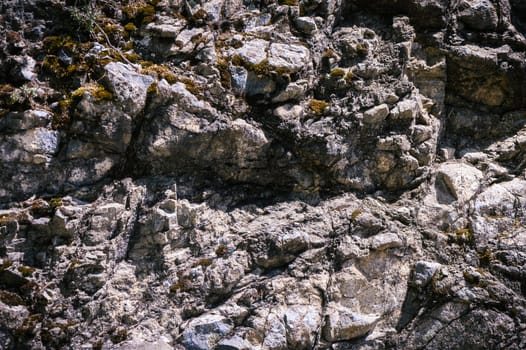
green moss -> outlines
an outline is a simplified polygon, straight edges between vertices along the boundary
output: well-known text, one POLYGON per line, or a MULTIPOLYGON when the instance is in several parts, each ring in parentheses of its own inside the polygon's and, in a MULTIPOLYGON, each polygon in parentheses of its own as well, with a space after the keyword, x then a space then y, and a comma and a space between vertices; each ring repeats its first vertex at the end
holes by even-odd
POLYGON ((158 84, 155 82, 151 84, 150 85, 147 90, 147 92, 149 95, 158 94, 159 90, 158 89, 158 84))
POLYGON ((169 291, 170 289, 170 293, 175 294, 179 292, 187 292, 191 290, 193 285, 192 281, 188 278, 183 277, 179 278, 178 282, 171 285, 169 291))
POLYGON ((470 229, 468 227, 464 228, 458 229, 452 234, 448 234, 449 240, 449 242, 453 243, 462 244, 469 244, 473 243, 473 238, 474 240, 473 234, 470 229))
POLYGON ((351 219, 352 221, 356 220, 357 217, 362 214, 362 211, 360 210, 354 210, 351 214, 351 219))
POLYGON ((330 75, 333 78, 339 79, 345 76, 345 71, 341 68, 335 68, 331 70, 330 75))
POLYGON ((162 65, 152 64, 148 62, 143 62, 143 68, 140 74, 154 75, 158 79, 165 79, 169 84, 173 84, 178 81, 176 74, 171 71, 168 67, 162 65))
POLYGON ((51 208, 55 209, 63 205, 62 198, 60 197, 56 197, 49 200, 49 204, 51 207, 51 208))
POLYGON ((494 258, 492 251, 489 249, 485 249, 479 252, 478 253, 479 261, 479 265, 482 267, 488 267, 493 260, 494 258))
POLYGON ((47 53, 56 53, 60 50, 66 50, 70 53, 73 53, 77 48, 79 44, 78 42, 74 40, 71 36, 67 35, 63 35, 59 36, 48 36, 43 39, 43 47, 47 53))
POLYGON ((220 82, 223 87, 227 89, 231 89, 231 75, 228 69, 229 64, 228 63, 225 59, 220 57, 217 62, 217 67, 220 73, 220 82))
POLYGON ((335 52, 332 48, 328 48, 322 55, 322 58, 326 59, 333 58, 335 56, 335 52))
POLYGON ((94 97, 96 101, 109 100, 113 99, 113 95, 102 86, 97 84, 88 84, 76 90, 71 93, 71 97, 73 100, 77 100, 81 98, 86 93, 87 93, 94 97))
POLYGON ((5 259, 1 265, 0 263, 0 271, 3 271, 7 269, 12 266, 13 262, 11 260, 7 259, 5 259))
POLYGON ((209 20, 210 16, 207 11, 202 8, 199 8, 188 20, 189 23, 195 26, 199 26, 204 24, 209 20))
POLYGON ((268 63, 267 57, 257 64, 253 64, 249 62, 244 61, 239 55, 233 55, 231 62, 232 64, 238 66, 242 66, 248 70, 254 72, 258 77, 271 76, 272 72, 278 75, 283 75, 291 73, 287 69, 276 67, 278 68, 271 67, 268 63))
POLYGON ((25 277, 29 277, 30 276, 35 272, 35 268, 30 267, 20 265, 22 266, 18 266, 17 270, 25 277))
POLYGON ((26 305, 25 301, 18 295, 14 293, 8 291, 0 290, 0 301, 1 301, 5 304, 11 306, 26 305))
POLYGON ((488 282, 485 280, 480 278, 479 274, 482 275, 484 271, 478 272, 477 270, 478 274, 475 274, 468 271, 463 272, 463 276, 466 282, 468 282, 471 286, 476 287, 483 288, 487 286, 488 286, 488 282))
POLYGON ((351 83, 352 79, 353 79, 354 75, 351 70, 348 70, 347 73, 346 73, 344 78, 347 83, 351 83))
POLYGON ((186 77, 178 77, 177 80, 185 84, 185 88, 194 95, 198 97, 202 97, 202 95, 205 89, 205 87, 201 85, 196 83, 195 81, 190 78, 186 77))
POLYGON ((206 44, 206 43, 208 39, 208 35, 204 35, 201 33, 199 33, 191 38, 191 42, 197 47, 201 44, 206 44))
POLYGON ((111 334, 110 338, 113 344, 117 344, 122 342, 126 340, 128 338, 128 334, 127 330, 123 328, 118 328, 120 329, 112 330, 109 333, 111 334))
POLYGON ((0 217, 0 225, 4 225, 14 221, 18 221, 22 219, 23 219, 22 216, 24 214, 7 214, 9 215, 4 215, 0 217))
POLYGON ((254 64, 246 64, 246 68, 261 76, 268 76, 270 73, 270 67, 268 64, 268 59, 263 59, 260 63, 254 64))
POLYGON ((244 64, 243 60, 242 59, 239 55, 234 55, 231 60, 231 63, 236 66, 243 66, 244 64))
POLYGON ((137 30, 137 27, 133 24, 135 23, 130 22, 128 23, 124 26, 124 29, 129 32, 133 32, 137 30))
POLYGON ((327 107, 328 108, 330 104, 330 103, 323 101, 315 99, 311 99, 308 104, 309 104, 310 109, 316 114, 320 115, 324 113, 327 107))
POLYGON ((43 317, 42 314, 33 314, 26 318, 23 323, 20 327, 14 330, 14 334, 16 338, 22 339, 31 337, 36 333, 38 328, 37 324, 42 321, 43 317))
POLYGON ((280 5, 297 6, 301 5, 300 4, 298 0, 279 0, 280 5))
POLYGON ((134 25, 138 25, 145 24, 152 22, 155 18, 155 7, 157 4, 156 2, 139 0, 140 1, 135 1, 123 7, 122 6, 122 11, 125 16, 129 22, 134 22, 134 25))
POLYGON ((462 228, 455 231, 455 234, 457 237, 470 235, 471 233, 469 229, 470 228, 462 228))
POLYGON ((357 45, 356 43, 355 49, 356 53, 360 56, 363 57, 367 56, 369 50, 366 44, 362 44, 358 43, 357 45))

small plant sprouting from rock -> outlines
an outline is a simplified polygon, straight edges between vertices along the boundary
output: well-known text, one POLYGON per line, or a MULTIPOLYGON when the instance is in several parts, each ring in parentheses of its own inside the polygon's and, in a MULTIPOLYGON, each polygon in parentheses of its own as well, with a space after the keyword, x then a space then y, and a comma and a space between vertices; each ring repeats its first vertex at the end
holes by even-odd
POLYGON ((354 221, 355 221, 358 216, 362 214, 362 211, 358 209, 356 210, 354 210, 351 214, 351 220, 354 221))
POLYGON ((201 266, 205 268, 209 266, 213 263, 213 260, 209 258, 204 258, 200 259, 191 266, 194 267, 201 266))
POLYGON ((227 255, 228 251, 228 247, 224 244, 219 244, 215 251, 216 256, 221 257, 223 257, 227 255))
POLYGON ((35 268, 21 265, 22 266, 18 266, 17 270, 25 277, 29 277, 30 276, 35 272, 35 268))
POLYGON ((473 239, 474 239, 472 231, 467 227, 458 229, 453 233, 448 234, 449 240, 450 243, 465 244, 469 244, 473 243, 473 239))
POLYGON ((110 329, 108 333, 110 334, 110 338, 113 344, 117 344, 122 342, 126 340, 128 337, 128 333, 126 329, 121 327, 120 327, 116 329, 110 329))
POLYGON ((334 57, 335 55, 335 51, 331 48, 329 48, 322 54, 322 58, 325 59, 329 59, 334 57))
POLYGON ((89 3, 81 8, 74 6, 71 9, 71 16, 75 22, 79 25, 80 28, 88 32, 93 32, 95 29, 95 23, 100 14, 97 9, 93 4, 88 2, 89 3))
POLYGON ((493 260, 494 258, 493 254, 491 250, 487 248, 486 248, 481 251, 478 252, 479 261, 479 265, 482 267, 488 267, 493 260))
POLYGON ((187 277, 180 277, 177 282, 173 284, 170 286, 169 290, 171 294, 175 294, 181 292, 187 292, 191 290, 193 285, 192 281, 187 277))

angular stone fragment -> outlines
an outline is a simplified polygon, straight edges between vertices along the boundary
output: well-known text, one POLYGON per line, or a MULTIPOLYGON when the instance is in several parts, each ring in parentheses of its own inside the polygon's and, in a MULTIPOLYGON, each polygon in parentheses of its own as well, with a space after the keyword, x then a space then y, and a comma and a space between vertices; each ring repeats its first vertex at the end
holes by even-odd
POLYGON ((134 67, 118 62, 110 62, 104 68, 105 70, 104 81, 108 88, 114 95, 114 96, 121 104, 123 111, 133 116, 139 113, 144 108, 146 101, 148 87, 154 82, 154 79, 150 76, 139 74, 134 67))
POLYGON ((377 250, 382 250, 399 247, 403 246, 403 242, 397 234, 393 233, 383 233, 374 236, 370 238, 370 248, 377 250))
POLYGON ((414 284, 417 286, 425 286, 432 278, 436 272, 441 266, 439 263, 430 262, 426 261, 418 261, 415 265, 413 279, 414 284))
POLYGON ((388 116, 389 112, 389 108, 387 104, 382 104, 377 106, 376 106, 368 110, 363 113, 363 119, 364 123, 371 124, 378 124, 380 123, 388 116))
POLYGON ((333 303, 328 306, 327 314, 324 328, 323 329, 323 335, 326 340, 332 342, 350 340, 364 335, 372 329, 380 319, 380 317, 376 315, 370 315, 353 312, 349 309, 333 303))
POLYGON ((296 20, 296 25, 298 29, 307 34, 309 34, 317 30, 317 28, 315 20, 311 17, 298 17, 296 20))
POLYGON ((463 163, 453 162, 455 163, 443 163, 437 170, 437 178, 444 182, 447 188, 454 197, 456 199, 462 202, 469 200, 477 193, 480 187, 480 183, 483 177, 483 173, 473 166, 463 163))
POLYGON ((310 59, 310 51, 305 47, 301 45, 289 44, 281 44, 275 43, 270 45, 268 60, 269 66, 277 70, 284 70, 285 72, 292 73, 297 72, 307 65, 310 59))
POLYGON ((267 57, 267 53, 269 42, 265 40, 259 39, 255 39, 250 41, 245 42, 243 46, 236 51, 239 56, 244 62, 254 65, 262 63, 267 57))
POLYGON ((233 329, 233 326, 229 323, 227 319, 220 315, 202 315, 202 316, 192 319, 186 326, 182 334, 182 341, 186 349, 191 350, 211 350, 215 348, 217 343, 233 329))

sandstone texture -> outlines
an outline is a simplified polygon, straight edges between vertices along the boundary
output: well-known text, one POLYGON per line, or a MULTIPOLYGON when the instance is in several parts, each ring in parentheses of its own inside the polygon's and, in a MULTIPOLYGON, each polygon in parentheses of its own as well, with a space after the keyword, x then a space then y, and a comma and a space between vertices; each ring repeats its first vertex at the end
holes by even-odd
POLYGON ((162 349, 219 350, 526 349, 526 5, 521 0, 264 0, 3 0, 0 7, 0 349, 162 349))

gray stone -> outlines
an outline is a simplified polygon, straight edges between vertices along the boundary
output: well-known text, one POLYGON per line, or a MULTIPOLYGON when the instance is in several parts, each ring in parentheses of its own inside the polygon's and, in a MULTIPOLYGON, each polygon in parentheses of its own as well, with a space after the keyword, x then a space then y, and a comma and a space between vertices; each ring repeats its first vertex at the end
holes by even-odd
POLYGON ((487 0, 476 0, 474 1, 462 1, 460 7, 461 8, 465 8, 458 14, 458 19, 464 23, 470 28, 481 31, 487 31, 496 30, 498 23, 498 16, 495 8, 491 1, 487 0))
POLYGON ((275 81, 270 78, 270 77, 258 75, 251 71, 248 71, 246 86, 245 91, 248 96, 261 95, 269 94, 275 91, 276 87, 275 81))
POLYGON ((253 39, 244 43, 242 47, 236 50, 236 52, 243 61, 253 65, 259 64, 263 62, 267 57, 267 51, 269 46, 269 42, 265 40, 259 39, 253 39))
POLYGON ((137 68, 118 62, 110 62, 104 68, 106 73, 104 77, 104 81, 108 88, 114 95, 121 104, 123 111, 130 114, 132 117, 143 111, 146 101, 148 87, 155 81, 152 77, 137 73, 137 68))
POLYGON ((437 271, 441 268, 441 264, 433 262, 423 261, 417 261, 415 265, 414 270, 413 281, 415 285, 419 287, 423 287, 427 285, 431 280, 434 276, 437 271))
POLYGON ((393 233, 384 233, 373 236, 370 240, 370 244, 369 242, 371 248, 377 250, 382 250, 399 247, 403 246, 403 242, 397 234, 393 233))
POLYGON ((334 342, 349 340, 363 336, 373 329, 376 324, 380 319, 380 317, 376 315, 369 315, 352 312, 348 309, 336 304, 332 303, 328 306, 325 324, 323 330, 323 336, 327 341, 334 342))
POLYGON ((403 100, 397 103, 397 105, 391 110, 390 114, 391 118, 395 119, 408 120, 412 120, 416 117, 420 110, 420 106, 419 106, 417 101, 410 99, 412 100, 403 100))
POLYGON ((303 348, 312 348, 316 342, 317 332, 321 325, 322 318, 321 317, 321 309, 319 306, 309 305, 294 305, 288 307, 284 315, 286 330, 287 328, 287 343, 289 348, 294 348, 298 349, 303 348))
POLYGON ((463 163, 451 162, 442 164, 437 170, 437 178, 444 182, 447 188, 454 198, 460 202, 464 202, 471 199, 479 190, 483 176, 482 172, 476 168, 470 165, 463 163))
POLYGON ((246 87, 248 75, 248 73, 246 69, 242 67, 238 66, 231 66, 228 68, 231 76, 231 79, 233 88, 241 92, 245 92, 246 91, 246 87))
POLYGON ((311 17, 297 17, 295 21, 296 25, 298 29, 307 34, 309 34, 317 30, 317 28, 315 20, 311 17))
POLYGON ((214 349, 221 339, 225 337, 234 327, 223 317, 219 315, 204 315, 190 321, 184 328, 182 335, 184 347, 189 350, 210 350, 214 349))
POLYGON ((280 102, 284 102, 286 101, 300 99, 305 96, 306 91, 308 87, 308 82, 305 80, 299 80, 288 84, 286 88, 278 94, 271 101, 275 103, 280 102))
POLYGON ((214 349, 218 350, 248 350, 252 349, 252 344, 239 336, 233 336, 233 337, 221 340, 214 349))
POLYGON ((270 46, 268 54, 268 62, 269 66, 275 69, 291 73, 297 72, 309 64, 310 58, 310 53, 309 49, 301 45, 272 43, 270 46))
POLYGON ((364 123, 371 124, 378 124, 385 120, 386 118, 389 114, 389 108, 387 104, 381 104, 365 111, 363 114, 363 119, 364 123))

